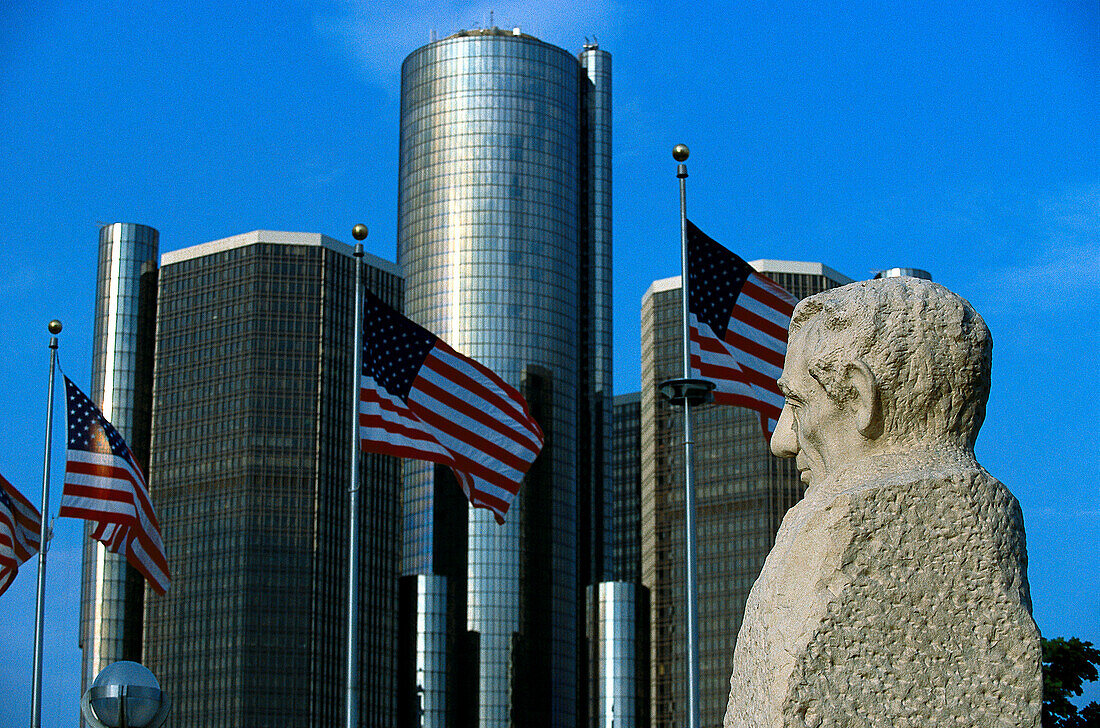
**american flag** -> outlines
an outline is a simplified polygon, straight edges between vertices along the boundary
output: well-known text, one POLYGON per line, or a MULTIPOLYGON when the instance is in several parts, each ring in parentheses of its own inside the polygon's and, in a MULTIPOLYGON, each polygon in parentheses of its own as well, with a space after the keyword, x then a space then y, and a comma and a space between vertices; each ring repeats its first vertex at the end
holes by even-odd
POLYGON ((40 543, 41 517, 39 511, 17 490, 5 479, 0 475, 0 596, 4 593, 17 574, 19 565, 26 561, 38 551, 40 543))
POLYGON ((150 501, 146 482, 126 442, 96 406, 72 381, 65 377, 68 431, 66 470, 59 515, 92 521, 95 525, 91 535, 113 553, 124 555, 129 563, 142 573, 157 593, 164 595, 171 581, 157 519, 150 501))
POLYGON ((490 509, 501 524, 523 478, 540 451, 545 438, 521 394, 485 366, 453 350, 445 342, 398 313, 368 291, 364 307, 364 342, 360 397, 360 434, 362 450, 425 460, 450 466, 472 505, 490 509))
POLYGON ((797 299, 764 275, 758 273, 742 259, 708 237, 688 220, 687 225, 691 365, 697 376, 715 382, 714 403, 741 406, 758 411, 765 437, 769 442, 783 406, 784 398, 776 382, 782 372, 787 343, 789 322, 797 299))

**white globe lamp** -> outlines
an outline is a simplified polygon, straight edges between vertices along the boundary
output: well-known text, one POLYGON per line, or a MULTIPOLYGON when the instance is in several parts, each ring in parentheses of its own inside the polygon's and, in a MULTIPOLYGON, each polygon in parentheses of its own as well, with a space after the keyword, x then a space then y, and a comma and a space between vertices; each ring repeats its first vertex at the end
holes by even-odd
POLYGON ((99 673, 81 700, 81 711, 86 722, 94 728, 157 728, 165 722, 171 705, 168 696, 162 691, 156 678, 148 669, 138 663, 127 661, 118 661, 107 666, 99 673))

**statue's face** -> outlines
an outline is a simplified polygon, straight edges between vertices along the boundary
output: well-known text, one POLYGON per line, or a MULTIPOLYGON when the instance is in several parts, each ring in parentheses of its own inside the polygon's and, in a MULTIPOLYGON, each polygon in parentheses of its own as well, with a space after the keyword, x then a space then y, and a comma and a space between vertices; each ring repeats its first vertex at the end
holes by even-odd
POLYGON ((809 486, 817 485, 853 456, 847 445, 850 441, 849 434, 854 428, 853 414, 837 406, 821 386, 809 373, 805 339, 806 326, 793 333, 789 342, 782 375, 778 382, 785 397, 785 403, 771 441, 771 450, 777 457, 794 457, 803 482, 809 486))

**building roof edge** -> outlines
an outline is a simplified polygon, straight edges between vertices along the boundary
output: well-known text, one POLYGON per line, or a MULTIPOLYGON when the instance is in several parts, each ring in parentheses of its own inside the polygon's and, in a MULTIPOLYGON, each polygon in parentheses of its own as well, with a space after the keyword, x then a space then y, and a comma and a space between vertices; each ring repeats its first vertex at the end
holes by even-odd
MULTIPOLYGON (((253 230, 249 232, 172 251, 161 253, 161 266, 169 265, 250 245, 259 244, 295 245, 323 247, 351 258, 354 250, 352 246, 320 233, 289 232, 285 231, 253 230)), ((364 262, 393 275, 402 276, 400 265, 366 252, 364 252, 364 262)))
POLYGON ((790 261, 767 259, 758 259, 747 262, 758 272, 766 273, 770 272, 815 275, 822 275, 837 283, 846 284, 855 280, 819 262, 805 261, 790 261))

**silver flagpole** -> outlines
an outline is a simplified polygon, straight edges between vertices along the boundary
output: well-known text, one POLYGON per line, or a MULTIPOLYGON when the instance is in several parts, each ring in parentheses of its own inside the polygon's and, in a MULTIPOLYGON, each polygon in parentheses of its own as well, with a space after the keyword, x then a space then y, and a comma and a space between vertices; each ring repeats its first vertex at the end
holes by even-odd
POLYGON ((682 349, 682 378, 669 380, 660 384, 660 391, 676 406, 682 406, 684 413, 684 462, 685 554, 687 617, 687 662, 688 728, 700 728, 700 688, 698 646, 698 619, 695 520, 695 499, 693 483, 693 439, 690 407, 711 401, 712 382, 691 378, 689 302, 689 277, 687 243, 686 188, 687 169, 685 163, 690 151, 681 143, 674 148, 673 157, 678 162, 677 173, 680 190, 681 233, 682 349))
POLYGON ((44 618, 45 579, 46 558, 48 547, 50 470, 52 430, 52 410, 55 370, 58 344, 57 334, 62 331, 61 321, 53 320, 48 325, 48 330, 52 335, 49 343, 50 359, 46 416, 40 534, 38 565, 33 668, 32 702, 30 727, 37 728, 41 727, 44 618))
MULTIPOLYGON (((353 365, 352 382, 352 427, 349 500, 347 640, 346 728, 358 728, 359 724, 359 569, 360 465, 359 408, 362 370, 364 286, 362 276, 362 265, 364 250, 362 243, 357 243, 354 248, 355 268, 354 348, 352 356, 353 365)), ((368 231, 366 225, 356 224, 352 232, 354 239, 361 241, 367 237, 368 231)))

